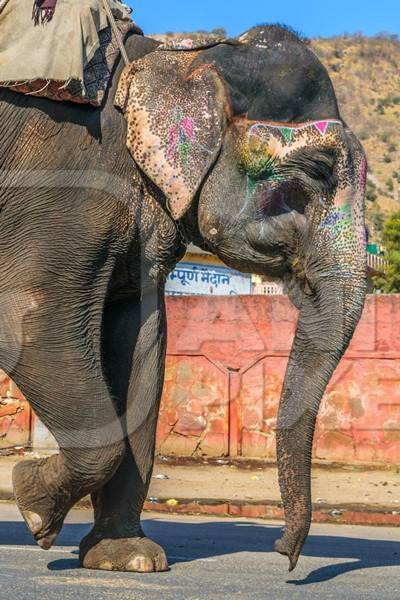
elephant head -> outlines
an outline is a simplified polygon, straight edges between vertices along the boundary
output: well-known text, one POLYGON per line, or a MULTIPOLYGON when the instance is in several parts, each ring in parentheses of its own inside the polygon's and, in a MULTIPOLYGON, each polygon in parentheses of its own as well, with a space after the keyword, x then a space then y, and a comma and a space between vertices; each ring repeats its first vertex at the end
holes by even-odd
POLYGON ((230 267, 282 280, 292 300, 299 309, 299 321, 282 392, 277 429, 277 447, 279 478, 285 513, 286 527, 283 538, 276 543, 276 549, 290 558, 290 570, 294 568, 310 527, 311 517, 310 469, 314 427, 322 395, 351 338, 362 311, 366 289, 366 259, 364 213, 366 161, 361 145, 341 118, 332 84, 326 71, 308 45, 284 27, 266 26, 253 29, 239 38, 207 46, 190 42, 163 46, 126 69, 120 83, 116 101, 128 118, 128 145, 137 164, 145 176, 162 192, 172 217, 179 222, 187 238, 215 253, 230 267))

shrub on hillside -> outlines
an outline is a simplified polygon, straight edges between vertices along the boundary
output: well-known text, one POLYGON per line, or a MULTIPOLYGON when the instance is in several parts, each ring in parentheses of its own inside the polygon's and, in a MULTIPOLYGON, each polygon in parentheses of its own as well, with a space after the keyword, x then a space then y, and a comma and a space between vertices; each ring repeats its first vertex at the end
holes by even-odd
POLYGON ((385 250, 385 257, 389 264, 387 271, 384 275, 378 276, 374 278, 374 284, 382 293, 400 293, 400 212, 395 212, 388 217, 384 224, 382 235, 382 239, 385 250))

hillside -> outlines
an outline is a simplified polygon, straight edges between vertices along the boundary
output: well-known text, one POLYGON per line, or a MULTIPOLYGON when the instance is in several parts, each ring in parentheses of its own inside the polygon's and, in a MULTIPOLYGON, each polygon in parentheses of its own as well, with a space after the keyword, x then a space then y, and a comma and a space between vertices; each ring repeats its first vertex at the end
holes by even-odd
MULTIPOLYGON (((400 40, 395 36, 382 34, 376 37, 369 38, 362 35, 346 36, 313 40, 309 43, 328 70, 335 86, 343 118, 360 138, 367 153, 369 164, 369 172, 367 198, 367 219, 372 241, 380 241, 380 229, 386 213, 400 209, 400 40)), ((168 34, 156 37, 163 40, 175 37, 208 37, 212 35, 222 37, 224 30, 217 30, 211 34, 204 32, 199 32, 188 34, 168 34)))
POLYGON ((385 212, 400 209, 400 40, 389 36, 370 38, 357 36, 312 40, 311 46, 328 69, 335 87, 343 117, 361 140, 368 156, 369 166, 367 201, 368 210, 367 215, 372 238, 379 242, 379 231, 385 212))

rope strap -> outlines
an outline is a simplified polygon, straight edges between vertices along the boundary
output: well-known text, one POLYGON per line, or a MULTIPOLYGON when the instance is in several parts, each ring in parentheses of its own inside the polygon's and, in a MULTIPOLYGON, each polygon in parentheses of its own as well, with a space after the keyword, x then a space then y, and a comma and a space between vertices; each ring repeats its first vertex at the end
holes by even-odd
POLYGON ((110 23, 111 27, 115 37, 123 59, 125 66, 128 66, 130 63, 123 41, 120 31, 118 27, 110 6, 108 0, 102 0, 103 5, 110 23))

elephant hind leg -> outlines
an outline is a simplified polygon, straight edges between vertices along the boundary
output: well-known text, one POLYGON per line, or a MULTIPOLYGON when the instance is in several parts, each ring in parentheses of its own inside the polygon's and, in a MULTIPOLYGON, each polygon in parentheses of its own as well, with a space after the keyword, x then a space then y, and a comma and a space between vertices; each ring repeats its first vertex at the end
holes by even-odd
POLYGON ((35 356, 24 350, 15 380, 27 397, 38 416, 56 438, 60 448, 60 454, 43 459, 23 461, 16 466, 13 472, 13 483, 16 500, 27 525, 39 545, 47 549, 51 547, 60 531, 67 513, 78 500, 100 488, 112 477, 122 460, 126 450, 123 429, 109 391, 97 368, 93 366, 89 368, 85 359, 70 352, 67 360, 59 360, 58 356, 35 356), (27 368, 21 365, 30 365, 35 376, 31 381, 27 368))
POLYGON ((17 466, 13 475, 14 488, 18 504, 34 537, 43 547, 50 547, 60 530, 66 514, 77 501, 100 488, 112 477, 122 460, 126 449, 123 428, 103 372, 101 349, 102 316, 106 295, 124 243, 120 236, 120 213, 112 214, 109 204, 95 195, 92 200, 87 190, 82 194, 78 191, 63 196, 61 209, 57 211, 54 194, 43 197, 43 205, 36 204, 28 214, 14 215, 18 222, 18 236, 3 236, 0 255, 5 265, 13 265, 9 294, 10 300, 0 318, 0 362, 12 350, 12 365, 7 370, 26 398, 39 418, 55 437, 60 448, 60 455, 38 461, 29 461, 17 466), (13 244, 23 238, 22 231, 26 233, 27 245, 13 244), (39 208, 36 216, 34 207, 39 208))
POLYGON ((60 455, 39 461, 34 460, 24 461, 16 465, 13 470, 13 481, 14 493, 18 507, 28 528, 40 546, 44 549, 50 549, 62 527, 67 508, 70 502, 69 494, 65 495, 62 502, 56 503, 42 482, 41 471, 45 468, 51 468, 59 462, 60 455))
MULTIPOLYGON (((105 480, 112 475, 120 462, 124 445, 116 445, 109 448, 109 455, 107 459, 107 464, 101 462, 100 456, 96 472, 93 471, 88 479, 81 475, 77 477, 72 474, 71 464, 69 460, 65 460, 65 454, 63 450, 58 454, 44 459, 22 461, 13 468, 13 485, 16 502, 26 524, 39 546, 46 550, 51 548, 60 532, 67 514, 76 502, 87 494, 92 493, 94 488, 102 486, 105 480)), ((104 458, 104 447, 102 453, 104 458)))

